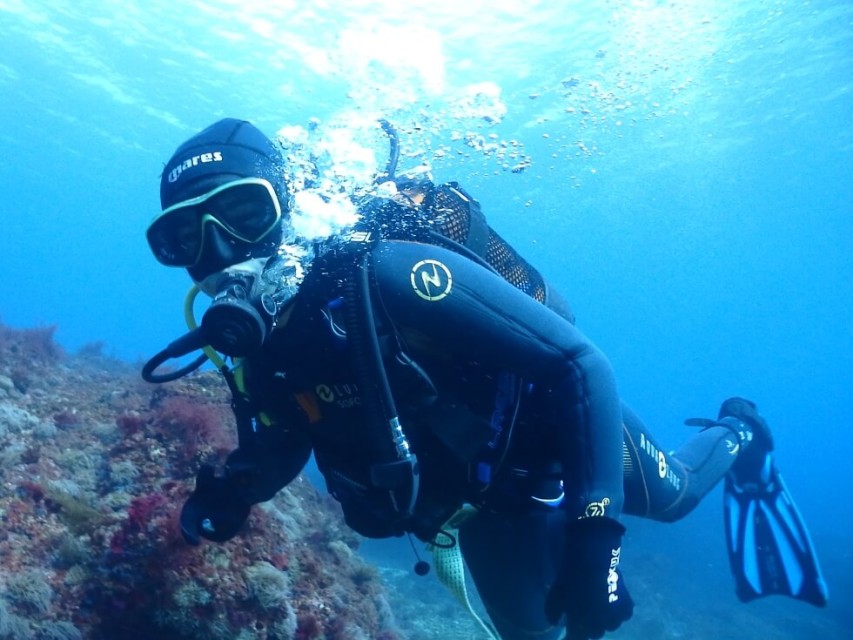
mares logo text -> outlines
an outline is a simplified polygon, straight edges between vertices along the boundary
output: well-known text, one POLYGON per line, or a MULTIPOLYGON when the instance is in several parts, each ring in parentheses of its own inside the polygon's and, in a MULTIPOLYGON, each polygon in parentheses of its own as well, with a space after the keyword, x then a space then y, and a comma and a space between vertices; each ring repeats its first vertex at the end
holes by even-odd
POLYGON ((215 152, 203 153, 189 158, 174 167, 168 174, 168 182, 176 182, 182 173, 187 170, 204 163, 217 162, 223 161, 222 151, 213 151, 215 152))

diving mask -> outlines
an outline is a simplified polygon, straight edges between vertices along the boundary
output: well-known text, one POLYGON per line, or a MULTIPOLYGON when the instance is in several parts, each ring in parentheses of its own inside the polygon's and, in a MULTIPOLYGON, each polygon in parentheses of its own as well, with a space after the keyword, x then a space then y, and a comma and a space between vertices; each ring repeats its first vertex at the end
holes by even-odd
POLYGON ((154 219, 147 230, 147 240, 157 260, 166 266, 193 267, 198 263, 203 253, 206 224, 214 224, 232 237, 246 243, 254 243, 260 241, 280 223, 282 216, 281 204, 270 182, 259 178, 244 178, 223 184, 200 196, 176 204, 167 208, 154 219))

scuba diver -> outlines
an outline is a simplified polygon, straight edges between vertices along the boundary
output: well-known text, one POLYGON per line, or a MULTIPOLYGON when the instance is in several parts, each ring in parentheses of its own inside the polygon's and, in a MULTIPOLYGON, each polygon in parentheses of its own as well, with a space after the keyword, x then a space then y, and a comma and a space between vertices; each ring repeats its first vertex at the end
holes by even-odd
POLYGON ((223 542, 237 535, 253 504, 269 500, 299 474, 313 452, 330 494, 340 502, 347 525, 367 538, 412 535, 440 550, 460 550, 493 626, 492 636, 510 640, 598 639, 631 617, 634 604, 622 573, 623 514, 669 522, 685 517, 721 479, 725 479, 725 531, 738 595, 743 601, 779 593, 823 607, 828 594, 808 532, 775 466, 771 431, 753 403, 739 397, 723 401, 716 418, 687 421, 699 429, 675 453, 666 453, 635 414, 621 401, 609 359, 576 327, 570 307, 542 276, 488 225, 477 202, 457 184, 396 176, 399 140, 389 122, 380 122, 392 145, 389 160, 374 189, 351 197, 359 219, 342 233, 321 241, 305 242, 298 256, 282 150, 250 122, 224 118, 190 138, 176 150, 163 171, 160 192, 162 211, 149 226, 146 237, 158 262, 187 270, 195 285, 190 295, 203 291, 213 299, 197 326, 152 358, 142 370, 146 380, 163 383, 191 372, 210 356, 231 388, 239 444, 220 469, 204 464, 181 514, 181 532, 188 543, 223 542), (160 365, 200 349, 205 352, 182 369, 158 374, 160 365))

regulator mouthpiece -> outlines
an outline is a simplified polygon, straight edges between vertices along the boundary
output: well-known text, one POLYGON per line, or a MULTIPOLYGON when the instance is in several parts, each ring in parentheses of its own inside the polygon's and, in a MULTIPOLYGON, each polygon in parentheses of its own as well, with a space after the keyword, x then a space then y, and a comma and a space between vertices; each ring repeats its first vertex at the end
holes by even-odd
POLYGON ((276 310, 276 306, 271 296, 266 293, 254 296, 251 295, 253 278, 241 274, 225 281, 201 319, 201 329, 209 344, 217 351, 231 357, 244 357, 250 355, 260 349, 269 333, 276 310))

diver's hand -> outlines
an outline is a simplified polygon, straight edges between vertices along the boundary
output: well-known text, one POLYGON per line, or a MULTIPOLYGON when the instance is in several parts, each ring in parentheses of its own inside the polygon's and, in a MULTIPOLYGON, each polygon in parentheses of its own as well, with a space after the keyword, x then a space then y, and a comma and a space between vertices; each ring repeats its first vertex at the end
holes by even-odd
POLYGON ((546 601, 546 614, 551 624, 558 625, 563 614, 567 615, 567 640, 584 640, 601 638, 606 631, 613 631, 632 616, 633 603, 618 567, 621 551, 621 540, 625 529, 617 520, 600 516, 580 519, 571 523, 568 534, 568 544, 566 562, 556 581, 549 591, 546 601))
POLYGON ((183 506, 180 518, 181 531, 186 542, 192 545, 199 545, 201 536, 215 542, 224 542, 234 537, 249 515, 251 505, 243 499, 241 488, 233 476, 216 476, 211 465, 203 465, 198 472, 195 489, 183 506))

